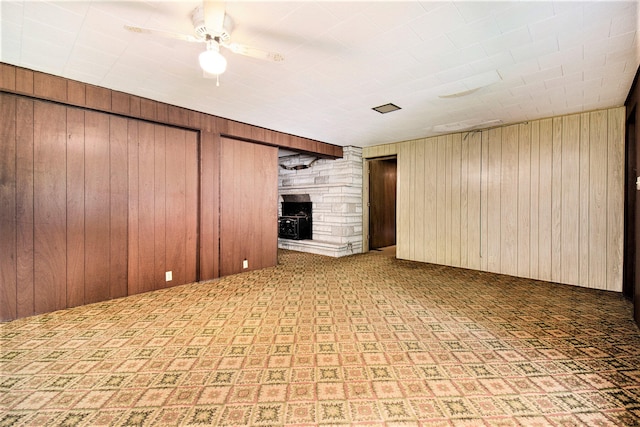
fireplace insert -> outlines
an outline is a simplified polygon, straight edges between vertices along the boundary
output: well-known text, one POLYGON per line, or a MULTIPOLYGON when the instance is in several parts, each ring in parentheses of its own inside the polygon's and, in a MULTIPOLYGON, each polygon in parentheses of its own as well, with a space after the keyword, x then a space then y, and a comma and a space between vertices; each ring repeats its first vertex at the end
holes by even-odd
POLYGON ((284 202, 282 202, 282 216, 278 218, 278 234, 279 238, 298 240, 312 239, 312 202, 309 201, 309 195, 283 195, 284 202))

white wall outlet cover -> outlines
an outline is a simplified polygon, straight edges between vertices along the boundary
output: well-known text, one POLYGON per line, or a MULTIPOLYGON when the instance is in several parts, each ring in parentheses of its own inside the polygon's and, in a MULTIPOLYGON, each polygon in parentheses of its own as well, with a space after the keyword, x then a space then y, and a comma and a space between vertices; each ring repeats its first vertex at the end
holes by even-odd
POLYGON ((248 268, 248 260, 244 259, 246 260, 243 260, 243 267, 244 269, 248 268))
POLYGON ((165 280, 168 281, 172 281, 172 271, 167 271, 165 274, 165 280))

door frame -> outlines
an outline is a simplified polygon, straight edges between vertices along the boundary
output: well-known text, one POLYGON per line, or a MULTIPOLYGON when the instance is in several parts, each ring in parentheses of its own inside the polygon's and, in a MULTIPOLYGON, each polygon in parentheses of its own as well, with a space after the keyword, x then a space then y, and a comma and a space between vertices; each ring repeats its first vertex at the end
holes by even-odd
MULTIPOLYGON (((370 186, 369 182, 370 178, 370 162, 380 160, 390 160, 392 159, 397 161, 397 154, 391 155, 377 157, 363 158, 363 179, 362 192, 363 220, 362 224, 363 236, 362 247, 363 253, 369 252, 370 234, 369 226, 370 208, 370 186)), ((397 243, 397 224, 396 226, 396 245, 397 243)), ((396 201, 396 217, 397 215, 397 199, 396 201)), ((396 180, 396 192, 397 190, 397 178, 396 180)))

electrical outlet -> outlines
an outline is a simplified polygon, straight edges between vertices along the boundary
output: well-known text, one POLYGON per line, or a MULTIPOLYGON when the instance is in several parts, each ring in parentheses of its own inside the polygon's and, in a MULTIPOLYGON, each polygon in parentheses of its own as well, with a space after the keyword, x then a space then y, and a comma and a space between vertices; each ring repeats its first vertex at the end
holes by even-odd
POLYGON ((172 271, 167 271, 165 274, 165 279, 168 283, 168 281, 172 281, 172 271))
POLYGON ((248 262, 249 261, 245 259, 244 261, 243 259, 243 269, 247 269, 249 267, 248 262))

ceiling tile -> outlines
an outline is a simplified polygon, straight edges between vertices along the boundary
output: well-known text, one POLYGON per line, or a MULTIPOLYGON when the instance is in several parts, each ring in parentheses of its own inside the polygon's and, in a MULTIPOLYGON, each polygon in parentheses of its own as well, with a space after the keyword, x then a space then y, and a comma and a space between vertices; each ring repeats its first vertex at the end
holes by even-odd
POLYGON ((431 10, 417 18, 408 21, 407 23, 423 40, 427 41, 441 37, 446 31, 450 31, 454 29, 459 28, 465 24, 465 21, 453 3, 447 2, 441 2, 439 7, 431 10))
POLYGON ((521 62, 530 60, 533 58, 550 54, 559 50, 558 41, 555 36, 537 40, 531 43, 530 43, 509 49, 516 62, 521 62))
POLYGON ((506 51, 512 48, 526 44, 531 43, 532 39, 527 27, 520 27, 520 28, 510 31, 493 38, 485 40, 481 44, 487 54, 491 55, 506 51))
POLYGON ((528 25, 529 23, 544 20, 554 16, 553 4, 550 2, 509 2, 511 7, 495 15, 495 21, 503 34, 528 25))
POLYGON ((456 47, 461 48, 480 43, 492 38, 496 37, 502 33, 497 26, 492 16, 465 26, 456 30, 446 32, 447 37, 451 40, 456 47))
POLYGON ((456 8, 467 23, 473 22, 479 20, 489 17, 489 16, 498 14, 502 11, 511 7, 513 3, 505 1, 463 1, 461 2, 453 2, 456 8))

